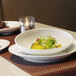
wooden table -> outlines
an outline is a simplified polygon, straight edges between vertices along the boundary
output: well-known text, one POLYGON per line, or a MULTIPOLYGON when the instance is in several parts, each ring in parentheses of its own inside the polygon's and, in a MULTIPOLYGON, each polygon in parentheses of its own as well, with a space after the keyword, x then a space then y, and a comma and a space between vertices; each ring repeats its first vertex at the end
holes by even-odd
MULTIPOLYGON (((8 52, 8 49, 11 45, 15 43, 14 40, 17 35, 18 34, 13 34, 15 35, 5 36, 0 36, 0 39, 6 39, 10 41, 11 43, 8 48, 5 49, 1 51, 3 52, 0 53, 0 76, 76 76, 76 71, 75 73, 76 69, 76 53, 75 53, 68 58, 62 61, 54 63, 49 63, 45 64, 45 63, 43 64, 30 62, 22 59, 22 58, 19 57, 11 54, 11 53, 8 52)), ((55 27, 46 25, 45 24, 37 23, 36 21, 36 26, 34 27, 39 28, 51 28, 58 29, 68 32, 73 35, 76 40, 76 32, 71 31, 55 27)))

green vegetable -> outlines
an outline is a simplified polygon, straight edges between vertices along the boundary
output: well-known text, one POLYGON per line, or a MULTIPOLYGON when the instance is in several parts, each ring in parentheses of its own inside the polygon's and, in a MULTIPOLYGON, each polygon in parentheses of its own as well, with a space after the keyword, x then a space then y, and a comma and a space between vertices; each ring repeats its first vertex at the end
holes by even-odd
MULTIPOLYGON (((50 48, 56 48, 59 47, 59 45, 58 46, 56 41, 55 38, 52 38, 52 37, 41 37, 41 38, 37 38, 36 42, 35 43, 33 43, 33 45, 31 46, 31 49, 50 49, 50 48)), ((61 45, 60 45, 61 46, 61 45)))

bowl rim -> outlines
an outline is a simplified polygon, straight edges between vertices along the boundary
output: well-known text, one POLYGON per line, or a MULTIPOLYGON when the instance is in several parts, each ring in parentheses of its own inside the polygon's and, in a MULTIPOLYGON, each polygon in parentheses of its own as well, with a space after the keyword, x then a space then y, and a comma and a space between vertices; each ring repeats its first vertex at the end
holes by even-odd
POLYGON ((21 33, 15 37, 15 43, 22 48, 27 50, 30 51, 28 50, 35 51, 42 51, 40 50, 45 51, 55 50, 53 51, 55 52, 57 50, 59 50, 65 47, 65 46, 69 46, 65 48, 65 49, 69 47, 73 42, 74 41, 74 37, 69 33, 62 30, 57 29, 45 28, 37 28, 35 29, 26 31, 22 33, 21 33), (19 43, 18 45, 17 39, 18 37, 25 33, 30 32, 36 30, 46 30, 44 29, 48 30, 47 29, 60 31, 63 32, 64 32, 70 36, 71 36, 72 40, 73 41, 69 42, 71 43, 58 48, 46 49, 35 49, 25 48, 25 47, 20 45, 19 43))

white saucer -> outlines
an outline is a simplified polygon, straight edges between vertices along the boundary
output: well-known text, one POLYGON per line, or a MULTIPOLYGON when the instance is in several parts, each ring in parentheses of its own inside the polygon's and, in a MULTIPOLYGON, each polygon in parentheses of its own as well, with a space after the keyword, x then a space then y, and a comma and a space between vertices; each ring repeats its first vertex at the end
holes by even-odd
MULTIPOLYGON (((31 55, 21 52, 23 51, 19 49, 21 48, 17 48, 19 47, 15 44, 9 47, 9 52, 20 57, 24 58, 26 60, 33 62, 43 63, 54 62, 62 60, 69 56, 75 52, 76 52, 76 40, 74 40, 73 44, 67 49, 61 52, 55 54, 44 56, 35 55, 31 55)), ((25 49, 25 51, 26 51, 26 50, 25 49)))
POLYGON ((9 41, 4 39, 0 39, 0 52, 2 50, 8 46, 9 46, 10 42, 9 41))

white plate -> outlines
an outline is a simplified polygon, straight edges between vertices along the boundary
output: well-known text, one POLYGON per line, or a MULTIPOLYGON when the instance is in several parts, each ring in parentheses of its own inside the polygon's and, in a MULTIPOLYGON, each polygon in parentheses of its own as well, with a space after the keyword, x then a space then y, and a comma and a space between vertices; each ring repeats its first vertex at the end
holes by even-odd
POLYGON ((0 39, 0 52, 2 50, 8 46, 9 46, 10 42, 9 41, 4 39, 0 39))
POLYGON ((9 28, 0 29, 0 33, 1 33, 10 32, 8 33, 12 32, 17 31, 15 30, 19 29, 20 25, 19 27, 19 22, 17 21, 2 21, 6 23, 6 26, 9 26, 9 28))
POLYGON ((23 48, 23 52, 28 54, 32 54, 39 55, 39 54, 43 55, 46 54, 44 55, 48 54, 46 55, 51 54, 53 54, 61 51, 64 50, 69 47, 72 43, 74 39, 72 35, 68 33, 61 30, 46 28, 38 28, 40 29, 35 29, 27 31, 24 31, 26 32, 19 34, 17 37, 16 35, 15 42, 19 47, 21 47, 22 50, 23 48), (54 38, 55 38, 59 45, 60 43, 62 46, 63 47, 48 49, 30 49, 32 44, 36 41, 36 39, 40 37, 41 36, 45 37, 43 36, 47 37, 49 34, 50 32, 50 35, 54 38))
MULTIPOLYGON (((18 48, 16 44, 13 45, 9 47, 9 52, 20 57, 24 58, 26 60, 33 62, 43 63, 54 62, 62 60, 74 53, 76 50, 76 40, 74 40, 73 44, 67 49, 58 53, 50 55, 45 56, 41 55, 43 56, 35 55, 31 55, 23 53, 22 49, 21 51, 20 48, 18 48)), ((26 50, 25 49, 25 51, 26 51, 26 50)))

